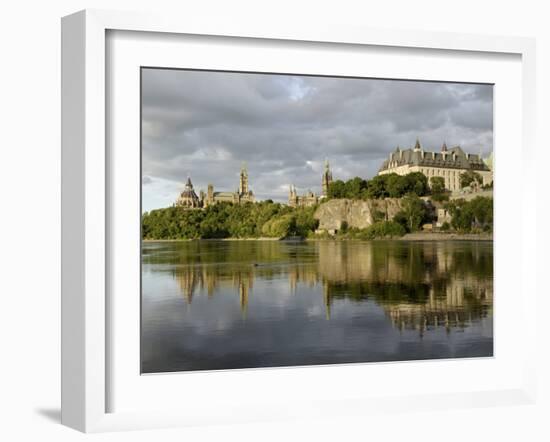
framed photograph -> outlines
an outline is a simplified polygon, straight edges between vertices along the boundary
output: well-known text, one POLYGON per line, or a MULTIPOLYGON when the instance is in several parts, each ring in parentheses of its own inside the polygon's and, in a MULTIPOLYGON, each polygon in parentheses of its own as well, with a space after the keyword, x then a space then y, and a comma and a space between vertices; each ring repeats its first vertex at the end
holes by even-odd
POLYGON ((85 11, 63 18, 62 351, 62 422, 85 432, 399 411, 412 408, 435 409, 533 402, 534 394, 534 270, 527 263, 537 244, 526 222, 534 210, 533 197, 522 185, 533 157, 534 41, 517 38, 324 27, 256 26, 102 11, 85 11))

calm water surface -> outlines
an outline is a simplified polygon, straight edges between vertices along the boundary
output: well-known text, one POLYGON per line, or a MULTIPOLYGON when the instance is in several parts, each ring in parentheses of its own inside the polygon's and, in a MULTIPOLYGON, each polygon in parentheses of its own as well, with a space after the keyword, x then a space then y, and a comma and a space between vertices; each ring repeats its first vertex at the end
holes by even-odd
POLYGON ((142 292, 142 373, 177 371, 404 360, 442 358, 493 356, 493 242, 410 242, 400 241, 350 242, 212 241, 187 242, 147 242, 143 243, 142 292))

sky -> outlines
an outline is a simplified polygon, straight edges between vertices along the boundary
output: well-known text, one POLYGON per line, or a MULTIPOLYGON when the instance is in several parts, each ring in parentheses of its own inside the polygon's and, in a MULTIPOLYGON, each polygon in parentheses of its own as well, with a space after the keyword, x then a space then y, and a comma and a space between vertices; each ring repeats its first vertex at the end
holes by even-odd
POLYGON ((236 191, 241 167, 246 162, 249 176, 249 185, 258 200, 287 201, 290 184, 296 185, 299 195, 310 190, 320 194, 322 173, 325 159, 329 159, 334 179, 346 180, 357 176, 368 179, 376 174, 384 159, 398 146, 404 149, 412 147, 418 137, 424 150, 439 150, 444 141, 450 147, 460 145, 466 152, 488 156, 493 146, 493 89, 491 85, 374 79, 177 70, 147 68, 142 70, 142 200, 143 212, 172 205, 190 176, 197 194, 211 183, 216 191, 236 191))

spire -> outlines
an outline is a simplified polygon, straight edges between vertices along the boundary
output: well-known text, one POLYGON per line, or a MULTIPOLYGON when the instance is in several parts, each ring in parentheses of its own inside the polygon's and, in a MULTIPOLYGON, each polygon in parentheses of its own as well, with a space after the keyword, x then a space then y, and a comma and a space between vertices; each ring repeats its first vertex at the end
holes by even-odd
POLYGON ((193 189, 193 186, 190 178, 188 175, 187 180, 187 182, 185 186, 185 187, 189 189, 193 189))
POLYGON ((414 150, 417 151, 421 150, 420 141, 419 143, 419 139, 417 136, 415 146, 414 145, 414 150))
POLYGON ((328 171, 330 167, 328 157, 326 157, 325 160, 325 171, 328 171))
POLYGON ((441 148, 442 153, 443 152, 447 152, 447 147, 446 142, 444 142, 441 148))

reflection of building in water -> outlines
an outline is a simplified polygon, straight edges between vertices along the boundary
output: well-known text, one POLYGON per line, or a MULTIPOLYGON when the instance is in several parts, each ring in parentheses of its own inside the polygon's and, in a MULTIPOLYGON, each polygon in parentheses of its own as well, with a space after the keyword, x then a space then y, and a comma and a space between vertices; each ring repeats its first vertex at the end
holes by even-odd
POLYGON ((427 243, 423 245, 389 244, 385 247, 377 247, 367 243, 319 242, 319 270, 324 286, 323 295, 328 318, 331 305, 335 299, 346 298, 359 301, 373 300, 384 309, 396 327, 417 329, 422 333, 429 327, 463 327, 486 316, 492 307, 493 286, 492 279, 479 278, 478 270, 489 265, 492 273, 492 255, 483 254, 478 246, 466 252, 456 244, 427 243))
POLYGON ((465 328, 474 322, 486 316, 492 305, 492 283, 475 282, 471 285, 452 278, 443 289, 444 297, 433 288, 430 289, 428 302, 422 304, 408 303, 382 304, 393 325, 401 329, 417 329, 422 334, 429 328, 445 327, 449 332, 451 328, 465 328))
POLYGON ((184 271, 179 271, 174 272, 174 276, 180 288, 182 293, 188 304, 191 304, 195 291, 197 286, 203 284, 203 279, 200 270, 196 270, 192 266, 184 271))
POLYGON ((253 283, 254 277, 250 274, 244 274, 239 272, 233 275, 233 286, 238 290, 239 296, 240 305, 242 313, 246 315, 248 305, 249 297, 249 292, 253 287, 253 283))
POLYGON ((327 281, 323 281, 323 300, 325 308, 325 317, 328 321, 330 319, 331 309, 331 299, 329 285, 327 281))
POLYGON ((298 285, 298 283, 302 283, 310 287, 314 287, 319 283, 320 279, 318 269, 316 265, 308 264, 297 264, 288 268, 288 274, 289 282, 291 293, 295 293, 298 285))
POLYGON ((493 293, 492 279, 481 275, 492 275, 492 253, 487 253, 487 245, 471 245, 466 248, 456 243, 445 244, 428 242, 421 244, 394 242, 382 246, 371 243, 326 241, 298 247, 277 246, 278 254, 271 252, 264 265, 241 264, 233 266, 201 265, 180 267, 174 275, 187 302, 191 303, 198 287, 211 298, 221 289, 228 288, 236 295, 242 314, 246 314, 255 277, 264 279, 288 277, 290 293, 301 294, 300 286, 312 288, 321 295, 326 318, 330 320, 334 304, 342 300, 354 302, 372 301, 383 309, 394 326, 401 329, 417 329, 421 333, 437 327, 462 328, 491 314, 493 293), (300 256, 297 251, 301 250, 308 255, 300 256))
POLYGON ((187 303, 191 304, 195 293, 198 287, 207 293, 208 297, 212 297, 217 289, 224 287, 233 287, 238 294, 241 310, 245 314, 248 304, 250 291, 253 287, 254 276, 252 270, 240 269, 234 271, 229 274, 223 273, 213 267, 205 266, 196 267, 192 266, 185 266, 174 272, 174 276, 187 303))

